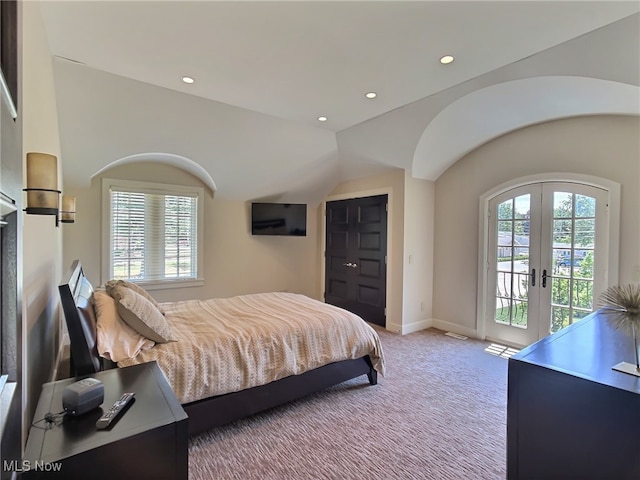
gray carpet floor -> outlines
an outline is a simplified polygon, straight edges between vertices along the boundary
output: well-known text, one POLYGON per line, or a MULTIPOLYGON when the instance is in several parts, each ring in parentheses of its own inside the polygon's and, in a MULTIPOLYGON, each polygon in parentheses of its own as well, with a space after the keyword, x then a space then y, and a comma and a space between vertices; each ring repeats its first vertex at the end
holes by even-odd
POLYGON ((365 375, 292 403, 191 438, 189 448, 189 478, 193 480, 258 479, 342 479, 364 480, 369 479, 476 479, 499 480, 506 478, 506 399, 507 359, 489 352, 489 343, 471 339, 461 340, 447 336, 441 331, 430 329, 402 336, 379 329, 387 366, 387 374, 374 386, 369 385, 365 375))

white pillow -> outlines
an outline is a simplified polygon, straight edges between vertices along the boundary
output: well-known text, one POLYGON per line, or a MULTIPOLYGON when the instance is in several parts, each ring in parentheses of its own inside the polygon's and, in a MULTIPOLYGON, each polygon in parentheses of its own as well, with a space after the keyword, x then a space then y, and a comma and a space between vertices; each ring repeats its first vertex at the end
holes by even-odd
POLYGON ((121 318, 117 311, 115 300, 103 290, 96 290, 93 295, 95 312, 97 321, 97 346, 99 354, 103 357, 114 362, 118 362, 125 359, 137 356, 140 351, 152 348, 156 343, 141 335, 126 324, 121 318))

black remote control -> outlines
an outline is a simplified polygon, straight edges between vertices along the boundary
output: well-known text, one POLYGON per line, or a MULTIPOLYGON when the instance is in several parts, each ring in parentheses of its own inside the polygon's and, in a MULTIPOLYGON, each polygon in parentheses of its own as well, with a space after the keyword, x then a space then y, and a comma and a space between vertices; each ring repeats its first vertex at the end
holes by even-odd
POLYGON ((120 415, 135 399, 135 393, 124 393, 120 399, 114 403, 114 405, 97 420, 96 425, 96 429, 105 429, 115 423, 120 415))

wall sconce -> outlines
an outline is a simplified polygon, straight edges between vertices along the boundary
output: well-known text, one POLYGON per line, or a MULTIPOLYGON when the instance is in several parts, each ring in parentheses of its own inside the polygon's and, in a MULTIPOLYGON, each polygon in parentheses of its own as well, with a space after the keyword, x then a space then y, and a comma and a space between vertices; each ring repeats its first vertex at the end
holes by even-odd
POLYGON ((75 223, 76 205, 76 196, 62 195, 60 215, 59 219, 61 223, 75 223))
POLYGON ((57 158, 53 155, 42 153, 36 153, 32 152, 27 154, 26 162, 27 178, 27 184, 25 190, 27 193, 27 205, 24 211, 28 214, 47 215, 58 215, 59 209, 59 197, 61 192, 58 188, 58 177, 57 158))

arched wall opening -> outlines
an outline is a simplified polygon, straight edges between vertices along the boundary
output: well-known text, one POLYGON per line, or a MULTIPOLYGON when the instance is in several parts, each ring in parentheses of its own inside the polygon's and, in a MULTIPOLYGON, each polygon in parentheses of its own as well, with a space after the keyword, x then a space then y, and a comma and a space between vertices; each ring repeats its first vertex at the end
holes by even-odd
POLYGON ((94 173, 91 178, 97 177, 107 170, 116 166, 138 162, 157 162, 167 164, 183 170, 191 174, 202 181, 210 190, 213 196, 217 189, 215 182, 209 173, 200 165, 196 162, 186 157, 168 153, 161 153, 147 152, 128 156, 115 160, 94 173))
POLYGON ((412 163, 412 173, 414 177, 435 180, 448 168, 465 155, 491 140, 514 130, 552 120, 579 116, 602 115, 637 115, 640 102, 640 87, 601 79, 570 76, 546 76, 529 78, 505 82, 478 90, 456 100, 441 111, 427 126, 417 144, 412 163))

